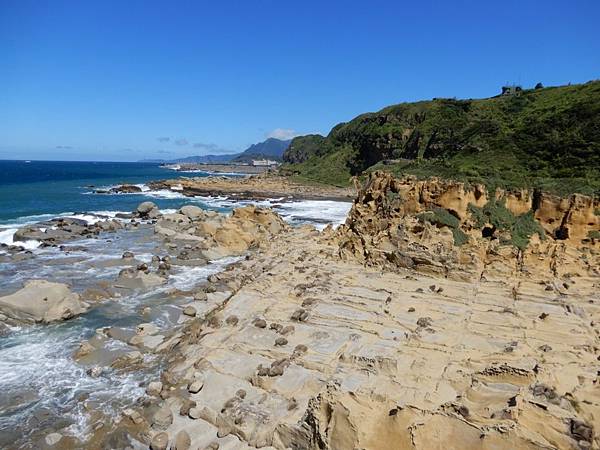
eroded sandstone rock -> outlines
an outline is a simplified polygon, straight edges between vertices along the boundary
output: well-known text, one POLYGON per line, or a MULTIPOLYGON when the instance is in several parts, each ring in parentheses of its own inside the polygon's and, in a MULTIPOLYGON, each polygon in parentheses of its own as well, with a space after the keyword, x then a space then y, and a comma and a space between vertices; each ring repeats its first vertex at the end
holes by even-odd
POLYGON ((32 280, 25 283, 22 289, 8 296, 0 297, 0 312, 13 319, 24 322, 40 322, 47 323, 69 319, 85 312, 89 309, 89 305, 81 301, 79 295, 71 291, 68 285, 61 283, 56 283, 43 280, 32 280))

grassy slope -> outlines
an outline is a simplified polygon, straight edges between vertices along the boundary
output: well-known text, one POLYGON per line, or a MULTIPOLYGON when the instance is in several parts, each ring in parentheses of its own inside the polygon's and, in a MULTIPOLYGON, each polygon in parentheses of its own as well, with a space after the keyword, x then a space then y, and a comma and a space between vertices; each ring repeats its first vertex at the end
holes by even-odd
POLYGON ((357 175, 366 170, 383 169, 400 175, 411 174, 421 177, 438 176, 469 182, 481 182, 491 187, 537 187, 562 194, 573 192, 600 193, 600 80, 586 84, 524 91, 520 96, 470 100, 441 99, 390 106, 376 113, 364 114, 347 123, 337 125, 325 139, 313 136, 295 138, 283 158, 290 162, 284 169, 303 179, 338 185, 348 184, 351 175, 357 175))

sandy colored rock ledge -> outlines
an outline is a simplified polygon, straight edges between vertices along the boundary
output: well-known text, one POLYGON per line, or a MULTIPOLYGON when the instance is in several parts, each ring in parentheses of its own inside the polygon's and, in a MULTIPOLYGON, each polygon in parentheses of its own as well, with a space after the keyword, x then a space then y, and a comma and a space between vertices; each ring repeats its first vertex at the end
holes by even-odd
POLYGON ((353 188, 342 188, 324 185, 316 185, 301 184, 293 181, 289 178, 272 174, 264 174, 245 177, 202 177, 173 179, 150 183, 150 187, 155 190, 166 189, 176 191, 188 196, 225 196, 237 199, 264 199, 283 198, 283 200, 298 199, 333 200, 350 200, 354 199, 356 192, 353 188))
MULTIPOLYGON (((267 246, 225 276, 246 281, 239 290, 220 300, 204 318, 188 321, 166 371, 176 390, 163 404, 171 409, 175 420, 164 431, 171 439, 183 432, 190 436, 191 448, 205 448, 215 441, 225 448, 386 449, 598 448, 597 426, 600 416, 600 395, 598 390, 600 301, 597 278, 582 270, 577 277, 554 276, 552 271, 498 273, 492 265, 479 279, 464 281, 425 274, 412 269, 383 270, 339 257, 340 240, 331 230, 320 234, 307 226, 275 235, 267 246), (188 415, 179 415, 181 406, 190 401, 195 403, 188 415), (284 341, 274 345, 288 326, 284 341), (203 389, 189 391, 194 383, 203 389)), ((514 255, 503 256, 507 265, 514 255)))

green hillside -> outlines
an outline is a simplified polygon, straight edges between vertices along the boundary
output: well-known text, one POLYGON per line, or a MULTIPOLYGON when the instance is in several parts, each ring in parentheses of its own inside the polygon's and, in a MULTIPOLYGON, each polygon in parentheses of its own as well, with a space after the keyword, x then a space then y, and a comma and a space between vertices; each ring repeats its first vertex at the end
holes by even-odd
POLYGON ((523 90, 517 94, 470 100, 440 99, 394 105, 375 113, 368 113, 334 127, 327 137, 312 135, 295 138, 284 155, 284 171, 304 179, 345 186, 352 175, 358 175, 368 170, 383 169, 398 174, 412 174, 420 177, 439 176, 470 182, 481 182, 491 187, 539 187, 558 193, 580 192, 600 194, 600 80, 580 85, 523 90))

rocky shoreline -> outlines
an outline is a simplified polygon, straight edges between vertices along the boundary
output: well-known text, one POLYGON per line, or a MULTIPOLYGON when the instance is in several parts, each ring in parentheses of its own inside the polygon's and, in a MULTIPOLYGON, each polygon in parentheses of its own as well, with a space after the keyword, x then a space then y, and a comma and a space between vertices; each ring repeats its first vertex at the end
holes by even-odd
POLYGON ((356 192, 355 188, 343 188, 325 185, 312 185, 296 183, 287 177, 271 174, 257 175, 237 178, 219 176, 201 177, 190 178, 184 177, 171 180, 162 180, 148 184, 152 190, 168 190, 180 193, 188 197, 203 196, 223 196, 231 199, 240 200, 281 199, 281 201, 302 200, 319 200, 350 201, 355 198, 356 192))
MULTIPOLYGON (((382 173, 371 175, 360 190, 345 225, 320 232, 311 226, 290 227, 272 210, 247 206, 225 215, 186 205, 174 214, 161 214, 152 203, 142 203, 126 222, 106 220, 90 225, 68 221, 18 230, 21 239, 34 239, 67 249, 73 239, 149 227, 156 250, 149 264, 126 252, 114 263, 123 266, 114 280, 75 295, 64 286, 50 286, 57 295, 31 295, 50 287, 39 283, 0 299, 0 311, 8 322, 65 320, 93 309, 92 297, 101 302, 117 301, 132 291, 150 292, 168 282, 177 267, 204 268, 210 261, 237 258, 189 290, 171 289, 159 294, 176 306, 168 311, 172 325, 160 329, 150 319, 156 315, 151 304, 144 306, 143 317, 135 326, 107 326, 81 342, 73 357, 96 377, 104 373, 145 373, 149 364, 160 368, 143 379, 144 396, 123 410, 116 420, 107 418, 95 403, 82 399, 91 428, 84 441, 59 428, 30 438, 34 448, 254 449, 332 449, 529 448, 599 448, 600 396, 598 389, 600 361, 600 243, 595 234, 600 228, 599 201, 579 196, 562 200, 526 192, 488 192, 482 187, 467 187, 451 182, 399 180, 382 173), (15 313, 15 294, 55 305, 50 316, 47 309, 15 313), (539 227, 529 225, 529 213, 539 227), (83 302, 79 311, 72 302, 83 302)), ((158 182, 152 189, 173 189, 188 195, 223 195, 250 199, 260 188, 271 197, 285 191, 291 197, 346 198, 350 191, 291 188, 290 181, 270 179, 232 182, 207 178, 158 182)), ((27 251, 12 248, 9 259, 27 251)))

